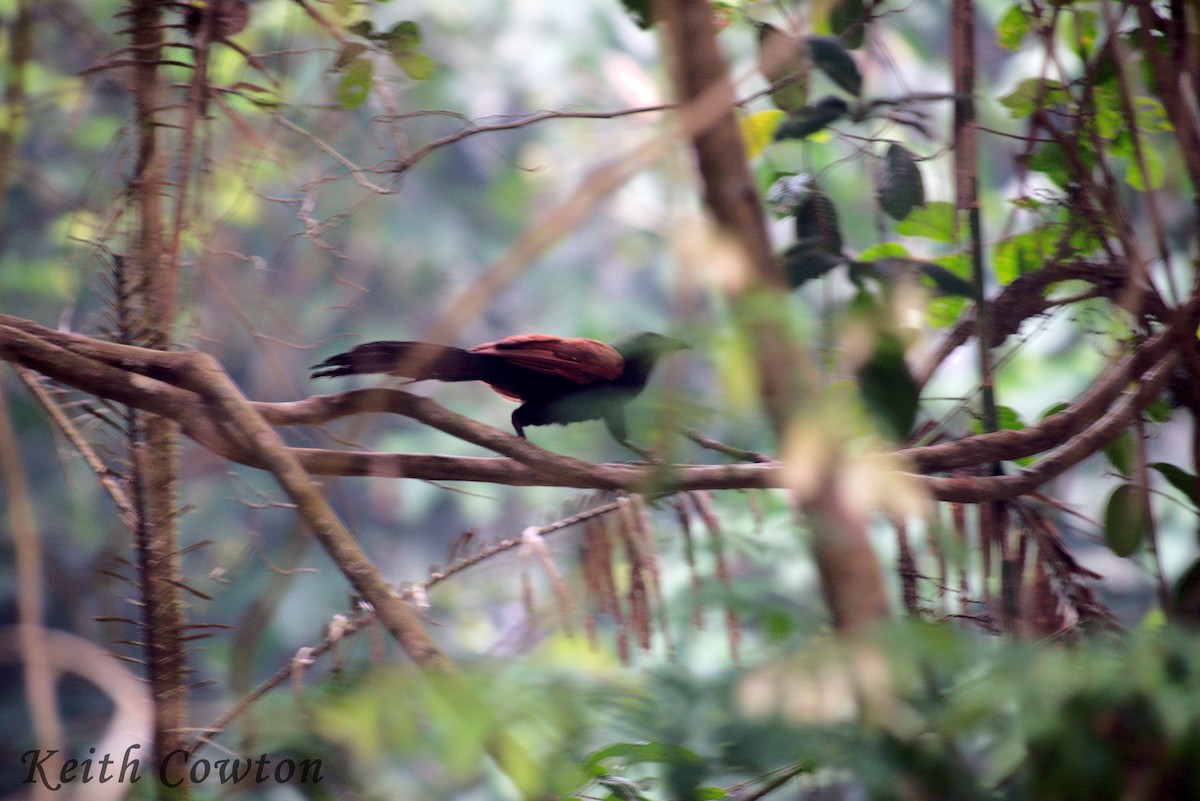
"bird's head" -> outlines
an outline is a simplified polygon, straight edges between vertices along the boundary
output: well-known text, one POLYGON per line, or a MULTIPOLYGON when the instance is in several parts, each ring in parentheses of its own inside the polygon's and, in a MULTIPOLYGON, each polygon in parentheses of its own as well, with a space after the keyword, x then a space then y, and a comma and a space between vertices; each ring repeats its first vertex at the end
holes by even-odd
POLYGON ((616 349, 621 355, 627 364, 637 363, 647 370, 655 365, 660 358, 679 350, 690 349, 691 345, 681 340, 652 332, 642 332, 616 345, 616 349))

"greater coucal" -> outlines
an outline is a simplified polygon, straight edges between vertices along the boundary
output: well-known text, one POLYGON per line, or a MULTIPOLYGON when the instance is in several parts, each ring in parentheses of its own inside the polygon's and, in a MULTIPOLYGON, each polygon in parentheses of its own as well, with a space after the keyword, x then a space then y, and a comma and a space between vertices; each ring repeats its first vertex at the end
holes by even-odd
POLYGON ((504 397, 523 403, 510 417, 518 436, 525 437, 524 427, 602 419, 615 440, 648 459, 652 455, 628 440, 624 406, 642 391, 657 360, 672 352, 690 347, 680 340, 647 331, 614 346, 593 339, 560 337, 544 334, 515 335, 465 349, 423 342, 381 341, 365 343, 314 366, 311 378, 363 374, 390 374, 418 380, 483 381, 504 397))

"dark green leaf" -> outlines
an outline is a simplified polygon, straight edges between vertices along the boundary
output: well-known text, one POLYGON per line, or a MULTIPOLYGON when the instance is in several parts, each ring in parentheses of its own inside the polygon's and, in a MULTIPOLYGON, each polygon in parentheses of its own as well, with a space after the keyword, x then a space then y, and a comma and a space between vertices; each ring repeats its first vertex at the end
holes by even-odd
POLYGON ((1174 588, 1174 600, 1176 616, 1178 620, 1193 629, 1200 627, 1200 559, 1196 559, 1184 573, 1177 582, 1174 588))
POLYGON ((1132 431, 1128 429, 1122 431, 1115 437, 1102 447, 1102 451, 1109 460, 1116 471, 1123 476, 1130 476, 1134 468, 1136 457, 1136 441, 1132 431))
POLYGON ((885 159, 885 165, 881 175, 877 191, 877 199, 882 210, 896 220, 903 220, 914 209, 923 205, 925 200, 922 177, 913 154, 901 145, 894 143, 889 146, 885 159))
POLYGON ((1162 462, 1158 462, 1148 465, 1163 476, 1170 485, 1187 497, 1196 508, 1200 510, 1200 487, 1197 483, 1197 476, 1192 474, 1173 464, 1162 462))
POLYGON ((654 20, 652 12, 652 8, 653 4, 652 0, 621 0, 626 11, 638 27, 644 30, 650 28, 653 24, 654 20))
POLYGON ((829 21, 830 29, 844 41, 847 47, 854 49, 861 47, 865 39, 865 33, 867 20, 864 0, 841 0, 834 5, 830 11, 829 21))
POLYGON ((880 333, 874 354, 856 371, 860 393, 869 415, 873 418, 881 432, 896 442, 903 442, 911 431, 919 405, 919 388, 908 367, 900 339, 893 334, 880 333))
POLYGON ((849 109, 848 104, 842 99, 832 96, 822 97, 814 106, 806 106, 793 114, 778 128, 775 134, 775 140, 801 139, 821 130, 845 115, 849 109))
POLYGON ((373 69, 372 62, 367 58, 359 58, 349 65, 337 87, 336 96, 338 102, 343 108, 350 109, 361 105, 367 98, 370 92, 373 69))
POLYGON ((347 32, 364 38, 368 38, 372 37, 373 27, 371 20, 363 20, 348 27, 347 32))
POLYGON ((1100 86, 1115 80, 1118 74, 1118 62, 1113 47, 1113 42, 1109 40, 1097 59, 1094 71, 1094 84, 1100 86))
POLYGON ((840 254, 843 246, 837 210, 831 198, 819 189, 814 189, 795 211, 795 230, 798 243, 812 246, 833 254, 840 254))
POLYGON ((1149 524, 1144 496, 1137 486, 1127 483, 1116 487, 1107 501, 1104 522, 1104 533, 1106 544, 1116 555, 1124 557, 1129 556, 1139 548, 1146 538, 1149 524))
POLYGON ((856 63, 846 46, 840 38, 835 36, 814 36, 806 37, 809 53, 814 64, 841 88, 853 95, 860 96, 862 88, 862 78, 856 63))
POLYGON ((334 70, 341 70, 352 63, 368 49, 366 44, 355 42, 350 42, 343 46, 334 65, 334 70))
POLYGON ((809 281, 821 277, 842 263, 843 258, 807 243, 799 243, 789 248, 782 256, 784 269, 789 285, 794 289, 809 281))

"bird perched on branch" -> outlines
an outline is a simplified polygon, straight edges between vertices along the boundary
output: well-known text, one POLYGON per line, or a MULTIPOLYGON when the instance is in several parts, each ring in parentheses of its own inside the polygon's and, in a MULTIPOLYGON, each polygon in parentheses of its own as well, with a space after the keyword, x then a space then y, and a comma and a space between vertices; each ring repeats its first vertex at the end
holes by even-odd
POLYGON ((523 403, 512 413, 512 424, 518 436, 525 438, 525 427, 602 420, 615 440, 646 458, 654 457, 628 439, 624 407, 645 388, 652 369, 661 357, 690 346, 680 340, 646 331, 614 346, 593 339, 560 337, 543 334, 515 335, 465 349, 423 342, 383 341, 365 343, 314 366, 311 378, 364 374, 388 374, 419 380, 431 379, 446 382, 481 381, 506 398, 523 403))

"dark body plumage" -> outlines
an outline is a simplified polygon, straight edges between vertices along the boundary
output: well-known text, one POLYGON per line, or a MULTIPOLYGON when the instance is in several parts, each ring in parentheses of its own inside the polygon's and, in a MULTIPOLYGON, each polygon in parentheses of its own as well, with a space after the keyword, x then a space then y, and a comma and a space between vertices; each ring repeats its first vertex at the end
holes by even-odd
POLYGON ((524 437, 524 427, 578 422, 596 419, 603 420, 615 440, 646 456, 646 452, 629 442, 623 407, 643 390, 654 366, 662 356, 688 346, 681 341, 647 331, 614 346, 592 339, 559 337, 545 334, 516 335, 466 349, 421 342, 381 341, 367 343, 331 357, 313 368, 312 377, 383 373, 419 380, 460 381, 483 381, 504 397, 523 403, 512 415, 512 423, 518 435, 524 437))

